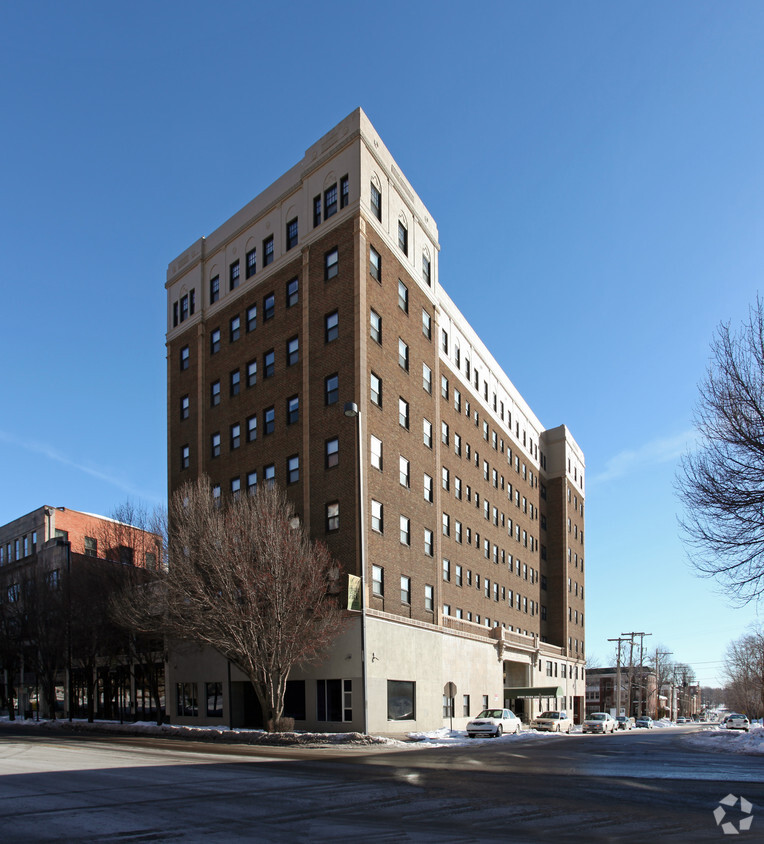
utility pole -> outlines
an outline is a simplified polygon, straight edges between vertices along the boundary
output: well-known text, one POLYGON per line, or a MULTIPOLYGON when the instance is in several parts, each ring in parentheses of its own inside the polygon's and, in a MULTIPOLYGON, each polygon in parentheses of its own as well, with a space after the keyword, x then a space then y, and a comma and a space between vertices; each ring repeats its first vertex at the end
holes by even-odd
MULTIPOLYGON (((642 706, 643 696, 642 692, 645 681, 644 672, 644 637, 653 634, 641 632, 633 632, 629 633, 622 633, 621 637, 630 637, 631 643, 630 667, 633 672, 633 657, 634 637, 640 637, 640 654, 639 669, 640 675, 638 689, 638 697, 637 716, 642 715, 642 706)), ((630 677, 630 693, 631 691, 631 675, 630 677)))
MULTIPOLYGON (((655 658, 656 682, 657 686, 656 709, 656 717, 658 714, 658 709, 657 704, 661 689, 661 675, 659 669, 659 660, 661 656, 672 655, 673 652, 661 652, 656 649, 655 658)), ((671 717, 671 711, 669 708, 669 717, 671 717)))
POLYGON ((608 639, 609 642, 618 642, 617 650, 616 683, 616 715, 621 715, 621 643, 629 640, 625 638, 617 637, 619 638, 608 639))

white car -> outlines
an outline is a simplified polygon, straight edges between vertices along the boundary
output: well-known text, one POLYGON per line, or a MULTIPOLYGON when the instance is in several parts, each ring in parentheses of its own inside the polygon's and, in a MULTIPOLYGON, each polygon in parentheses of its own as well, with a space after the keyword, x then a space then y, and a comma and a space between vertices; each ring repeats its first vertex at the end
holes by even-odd
POLYGON ((498 737, 505 733, 518 734, 521 730, 521 721, 510 709, 486 709, 479 713, 477 717, 467 723, 466 729, 467 735, 471 738, 482 736, 493 736, 498 737))
POLYGON ((725 719, 724 724, 727 729, 738 729, 747 732, 749 731, 750 725, 749 719, 743 714, 735 713, 730 713, 725 719))
POLYGON ((535 718, 531 724, 534 729, 559 733, 564 732, 571 733, 572 721, 567 715, 566 711, 545 711, 535 718))
POLYGON ((585 733, 614 733, 618 728, 618 724, 614 718, 608 713, 600 712, 596 712, 589 715, 583 722, 582 731, 585 733))

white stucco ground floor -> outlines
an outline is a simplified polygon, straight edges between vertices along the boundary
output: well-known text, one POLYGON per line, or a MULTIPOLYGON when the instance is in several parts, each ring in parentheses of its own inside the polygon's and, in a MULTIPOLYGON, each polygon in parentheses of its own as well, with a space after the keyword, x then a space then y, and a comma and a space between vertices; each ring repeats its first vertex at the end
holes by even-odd
MULTIPOLYGON (((289 677, 284 714, 295 719, 295 729, 327 732, 342 731, 381 733, 428 731, 445 726, 460 729, 484 708, 508 706, 527 723, 543 709, 565 709, 579 724, 584 715, 585 683, 584 661, 567 656, 563 649, 540 642, 537 636, 527 636, 498 628, 488 629, 469 622, 448 618, 442 627, 369 610, 350 614, 345 627, 320 662, 293 670, 289 677)), ((213 650, 181 642, 170 646, 166 678, 168 719, 175 724, 256 727, 263 725, 259 706, 248 678, 213 650)))

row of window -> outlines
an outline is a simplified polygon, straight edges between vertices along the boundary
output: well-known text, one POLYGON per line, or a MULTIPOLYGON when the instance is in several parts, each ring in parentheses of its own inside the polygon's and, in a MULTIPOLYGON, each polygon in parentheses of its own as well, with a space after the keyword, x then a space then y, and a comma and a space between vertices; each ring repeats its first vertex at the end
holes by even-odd
POLYGON ((0 565, 4 565, 27 557, 35 553, 37 549, 37 532, 32 530, 31 534, 26 534, 11 541, 7 542, 5 546, 0 545, 0 565))

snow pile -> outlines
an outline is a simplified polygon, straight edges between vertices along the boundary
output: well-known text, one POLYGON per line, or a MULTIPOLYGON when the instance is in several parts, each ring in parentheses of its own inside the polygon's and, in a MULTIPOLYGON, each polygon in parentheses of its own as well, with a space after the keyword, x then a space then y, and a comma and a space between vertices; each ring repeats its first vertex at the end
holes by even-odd
POLYGON ((764 729, 760 723, 752 722, 749 733, 739 730, 733 730, 717 725, 708 728, 700 732, 693 732, 682 737, 683 741, 688 742, 699 749, 712 750, 742 754, 764 754, 764 729))

